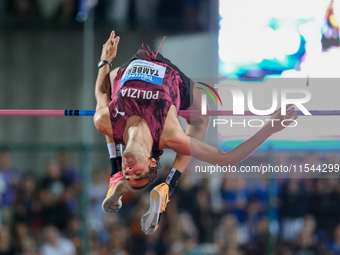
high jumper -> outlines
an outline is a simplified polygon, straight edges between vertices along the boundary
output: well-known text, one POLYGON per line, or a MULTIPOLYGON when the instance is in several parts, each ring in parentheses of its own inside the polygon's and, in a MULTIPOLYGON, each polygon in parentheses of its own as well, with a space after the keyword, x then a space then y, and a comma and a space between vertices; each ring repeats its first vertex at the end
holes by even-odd
POLYGON ((274 112, 271 118, 280 120, 268 123, 249 139, 230 151, 224 152, 202 142, 204 140, 209 122, 209 116, 184 116, 188 124, 184 132, 178 120, 178 110, 201 110, 201 90, 177 67, 159 53, 152 52, 148 46, 143 44, 143 48, 138 51, 126 63, 111 71, 111 64, 116 56, 120 38, 112 31, 108 40, 103 46, 95 88, 95 95, 97 102, 94 118, 94 124, 99 131, 106 135, 112 168, 109 191, 102 205, 104 212, 116 212, 122 206, 121 197, 130 189, 140 189, 146 187, 155 179, 159 163, 159 158, 163 150, 167 148, 176 152, 177 154, 171 169, 164 182, 153 189, 150 194, 150 209, 141 219, 142 230, 147 234, 153 233, 159 224, 159 220, 182 173, 190 162, 191 157, 206 162, 223 166, 234 165, 245 159, 268 138, 273 134, 286 128, 280 124, 284 119, 288 125, 299 116, 291 105, 287 105, 287 115, 280 115, 281 108, 274 112), (126 145, 123 153, 121 145, 126 145))

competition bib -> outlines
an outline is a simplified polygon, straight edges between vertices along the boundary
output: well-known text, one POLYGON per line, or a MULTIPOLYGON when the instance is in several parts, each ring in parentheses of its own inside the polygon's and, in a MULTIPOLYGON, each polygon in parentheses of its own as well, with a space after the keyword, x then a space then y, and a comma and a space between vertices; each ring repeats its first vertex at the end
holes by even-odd
POLYGON ((121 87, 126 81, 131 80, 139 80, 158 85, 162 85, 165 73, 166 67, 161 66, 151 62, 143 60, 133 60, 126 69, 121 80, 121 87))

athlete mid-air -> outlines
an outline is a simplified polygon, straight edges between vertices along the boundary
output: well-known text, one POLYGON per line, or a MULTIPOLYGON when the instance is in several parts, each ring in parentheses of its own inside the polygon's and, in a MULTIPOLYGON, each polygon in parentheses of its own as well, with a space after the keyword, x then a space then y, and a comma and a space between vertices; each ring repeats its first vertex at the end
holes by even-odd
MULTIPOLYGON (((184 132, 178 120, 178 110, 201 110, 201 92, 194 83, 178 68, 160 54, 152 52, 147 45, 133 55, 126 63, 111 71, 111 63, 115 59, 120 38, 112 31, 110 37, 103 46, 101 60, 98 64, 99 69, 95 89, 95 94, 97 102, 94 124, 98 130, 106 135, 112 168, 109 191, 102 205, 104 212, 116 212, 121 206, 121 197, 130 189, 140 189, 146 187, 155 179, 157 170, 159 166, 159 158, 165 148, 171 149, 177 153, 174 163, 164 182, 153 189, 150 194, 150 209, 142 218, 141 223, 143 231, 147 234, 154 233, 159 223, 160 215, 165 209, 171 195, 182 173, 190 161, 191 156, 202 161, 223 166, 235 165, 247 157, 270 136, 285 128, 280 124, 282 120, 289 119, 295 120, 298 116, 291 104, 287 106, 287 115, 280 115, 280 109, 273 113, 272 118, 280 120, 275 122, 270 122, 249 139, 230 151, 224 152, 202 142, 205 136, 209 121, 209 117, 204 116, 190 117, 185 118, 189 125, 184 132), (122 145, 125 145, 125 152, 122 151, 122 145)), ((292 121, 286 121, 287 125, 292 121)))

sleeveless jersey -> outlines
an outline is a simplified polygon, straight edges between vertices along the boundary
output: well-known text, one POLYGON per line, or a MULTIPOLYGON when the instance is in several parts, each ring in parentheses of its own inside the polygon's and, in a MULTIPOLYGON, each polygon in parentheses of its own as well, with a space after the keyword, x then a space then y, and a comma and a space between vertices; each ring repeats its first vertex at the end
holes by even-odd
POLYGON ((149 127, 153 140, 153 151, 159 150, 159 143, 169 109, 173 105, 177 108, 177 114, 180 109, 180 86, 182 82, 179 72, 167 63, 161 62, 156 60, 156 55, 155 58, 142 56, 135 54, 136 57, 129 60, 126 64, 121 67, 112 83, 112 91, 111 101, 109 105, 110 116, 114 141, 119 144, 124 144, 123 139, 123 135, 126 124, 127 118, 131 116, 136 115, 144 119, 149 127))

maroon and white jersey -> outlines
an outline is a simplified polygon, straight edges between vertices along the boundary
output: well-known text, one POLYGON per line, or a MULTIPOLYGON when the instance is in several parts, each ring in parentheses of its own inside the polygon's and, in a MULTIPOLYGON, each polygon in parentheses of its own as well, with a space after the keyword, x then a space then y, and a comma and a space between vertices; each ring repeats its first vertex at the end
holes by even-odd
MULTIPOLYGON (((182 106, 181 100, 183 93, 183 88, 184 84, 183 80, 190 85, 190 79, 180 72, 178 68, 159 54, 157 58, 147 57, 139 51, 126 63, 121 67, 112 83, 112 95, 109 107, 111 122, 113 133, 113 137, 116 143, 120 144, 124 144, 123 139, 123 135, 126 124, 127 118, 133 115, 139 116, 145 120, 149 127, 153 140, 153 150, 159 150, 159 142, 164 126, 167 115, 170 107, 174 105, 178 112, 182 106)), ((184 99, 188 101, 187 108, 190 104, 190 95, 184 99)))

